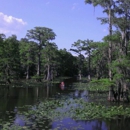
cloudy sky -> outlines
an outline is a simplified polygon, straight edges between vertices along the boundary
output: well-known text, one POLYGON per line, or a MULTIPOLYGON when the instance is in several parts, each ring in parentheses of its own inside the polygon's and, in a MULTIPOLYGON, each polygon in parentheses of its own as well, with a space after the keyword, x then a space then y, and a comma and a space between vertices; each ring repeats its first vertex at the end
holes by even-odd
POLYGON ((71 47, 71 45, 79 39, 84 40, 88 39, 96 41, 101 41, 103 37, 104 36, 108 34, 108 25, 101 25, 99 20, 97 20, 97 17, 103 17, 106 15, 102 13, 102 8, 98 7, 94 9, 92 5, 86 5, 83 0, 0 0, 0 33, 4 33, 7 37, 13 35, 11 34, 16 34, 18 39, 25 37, 27 30, 32 29, 37 26, 47 27, 53 29, 57 36, 54 42, 57 44, 59 49, 67 48, 65 49, 69 50, 71 47))

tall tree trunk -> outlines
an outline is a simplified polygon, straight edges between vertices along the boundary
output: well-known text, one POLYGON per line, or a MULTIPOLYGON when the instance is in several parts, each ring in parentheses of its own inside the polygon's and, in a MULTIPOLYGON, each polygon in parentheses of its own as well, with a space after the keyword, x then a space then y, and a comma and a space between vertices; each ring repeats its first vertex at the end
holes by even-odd
POLYGON ((50 79, 50 65, 48 63, 47 68, 47 81, 51 80, 50 79))
POLYGON ((30 69, 29 65, 27 65, 26 76, 27 81, 29 78, 30 80, 29 69, 30 69))
POLYGON ((41 68, 40 61, 40 54, 38 54, 38 59, 37 72, 37 76, 40 76, 40 66, 41 68))
MULTIPOLYGON (((126 10, 125 18, 124 27, 121 34, 122 36, 122 40, 119 47, 119 55, 118 53, 119 57, 119 62, 120 64, 123 63, 123 58, 127 56, 127 52, 128 42, 129 39, 127 37, 127 29, 128 29, 127 25, 128 17, 127 19, 128 15, 126 10)), ((120 80, 118 84, 119 84, 118 87, 118 101, 120 101, 124 99, 125 96, 127 100, 129 100, 128 96, 124 90, 125 90, 126 83, 125 78, 126 76, 127 78, 127 74, 126 72, 128 71, 127 68, 123 67, 119 67, 118 70, 118 72, 121 76, 122 74, 125 75, 121 78, 120 79, 120 80)))
POLYGON ((90 62, 91 62, 90 59, 90 48, 88 51, 89 55, 88 56, 88 79, 90 82, 91 78, 91 73, 90 62))
MULTIPOLYGON (((110 39, 109 44, 108 55, 109 55, 108 59, 109 69, 109 79, 111 82, 112 78, 112 72, 110 66, 110 65, 112 61, 112 41, 110 39)), ((109 35, 111 38, 112 34, 112 28, 111 15, 111 4, 109 7, 109 35)))
MULTIPOLYGON (((82 63, 81 62, 81 57, 80 57, 80 61, 79 64, 80 62, 79 67, 79 73, 78 71, 79 80, 83 79, 82 78, 82 74, 81 76, 82 73, 81 66, 82 63)), ((81 52, 80 51, 79 56, 80 56, 81 56, 81 52)))
POLYGON ((98 80, 101 78, 100 71, 99 67, 100 68, 97 64, 96 71, 96 75, 98 80))
POLYGON ((47 70, 47 81, 51 80, 50 79, 50 68, 49 59, 48 57, 48 61, 47 70))
POLYGON ((79 80, 83 79, 82 78, 81 73, 81 68, 79 71, 78 77, 79 75, 79 80))
POLYGON ((36 92, 36 96, 38 100, 39 97, 39 87, 36 87, 36 91, 35 89, 36 92))
POLYGON ((6 82, 7 84, 11 84, 10 78, 10 74, 9 65, 7 63, 5 71, 6 75, 6 82))
MULTIPOLYGON (((108 54, 108 67, 109 65, 108 71, 109 79, 111 82, 112 78, 112 73, 110 65, 111 65, 112 59, 112 42, 110 39, 109 43, 108 54)), ((111 2, 108 9, 109 11, 109 35, 111 38, 112 34, 112 26, 111 13, 111 2)), ((114 96, 113 95, 114 89, 113 91, 113 86, 110 86, 109 91, 108 99, 109 101, 113 100, 114 96)))
POLYGON ((51 68, 51 80, 53 81, 54 76, 53 73, 54 71, 52 67, 51 68))
POLYGON ((124 34, 125 32, 125 38, 124 51, 125 56, 127 56, 127 50, 129 39, 129 32, 127 35, 127 31, 129 28, 128 23, 126 23, 130 20, 129 17, 129 12, 127 8, 126 7, 125 13, 126 11, 125 16, 125 29, 124 34))
POLYGON ((46 87, 47 91, 46 94, 48 99, 49 95, 49 86, 48 81, 46 86, 48 87, 46 87))
POLYGON ((37 71, 38 80, 36 81, 41 81, 40 77, 41 75, 41 51, 39 46, 38 58, 37 71))

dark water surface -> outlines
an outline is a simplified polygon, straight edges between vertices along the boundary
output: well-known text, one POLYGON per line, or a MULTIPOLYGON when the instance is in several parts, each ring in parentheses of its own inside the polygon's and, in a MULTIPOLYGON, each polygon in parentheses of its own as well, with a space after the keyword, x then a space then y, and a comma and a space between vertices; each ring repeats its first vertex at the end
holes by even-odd
MULTIPOLYGON (((34 106, 34 110, 35 109, 35 105, 41 101, 43 101, 50 98, 59 98, 59 94, 61 94, 61 93, 69 100, 73 100, 73 98, 84 98, 84 100, 88 101, 88 92, 86 91, 75 91, 69 90, 61 91, 59 87, 59 84, 44 84, 43 86, 31 88, 12 88, 9 90, 5 88, 0 87, 0 123, 2 119, 3 120, 6 122, 8 122, 10 121, 10 117, 14 119, 13 122, 14 124, 22 126, 25 126, 24 118, 26 118, 22 115, 18 114, 18 111, 26 111, 26 108, 20 109, 18 108, 23 106, 28 105, 34 106)), ((130 119, 125 119, 105 121, 101 120, 83 121, 77 121, 70 118, 64 118, 63 120, 57 121, 52 121, 45 119, 43 119, 44 123, 44 125, 40 125, 40 121, 38 127, 33 129, 34 130, 130 130, 130 122, 129 124, 130 119)), ((65 80, 65 85, 70 88, 72 87, 72 83, 76 80, 70 80, 65 80)), ((0 129, 1 130, 2 130, 1 126, 0 129)))

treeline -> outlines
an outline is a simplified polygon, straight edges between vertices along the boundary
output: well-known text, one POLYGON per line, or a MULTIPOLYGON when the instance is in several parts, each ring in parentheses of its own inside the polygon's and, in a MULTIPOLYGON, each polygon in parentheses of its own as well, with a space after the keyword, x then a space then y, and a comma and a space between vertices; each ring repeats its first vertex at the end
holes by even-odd
POLYGON ((44 27, 34 27, 36 28, 27 31, 26 38, 21 38, 21 40, 17 40, 17 39, 16 35, 13 35, 7 38, 4 34, 0 34, 0 79, 10 83, 12 79, 28 79, 33 78, 38 81, 45 80, 53 80, 55 77, 60 76, 72 76, 77 75, 78 69, 77 65, 78 67, 77 60, 78 62, 78 57, 73 56, 72 54, 65 49, 62 49, 58 50, 57 44, 51 41, 55 38, 56 34, 54 33, 52 29, 44 27))

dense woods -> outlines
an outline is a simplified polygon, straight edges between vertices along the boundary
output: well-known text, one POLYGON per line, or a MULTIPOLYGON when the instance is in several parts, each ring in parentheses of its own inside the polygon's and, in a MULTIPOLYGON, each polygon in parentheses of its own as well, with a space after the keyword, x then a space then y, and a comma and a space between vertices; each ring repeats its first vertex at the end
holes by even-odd
POLYGON ((11 84, 11 80, 24 79, 28 79, 33 78, 38 81, 45 80, 54 80, 52 79, 58 76, 72 76, 77 74, 77 62, 78 58, 74 56, 65 49, 58 50, 57 46, 54 42, 50 42, 55 38, 55 34, 52 29, 47 28, 43 27, 36 27, 33 29, 28 31, 26 37, 27 38, 22 38, 21 40, 17 40, 17 38, 15 35, 9 36, 11 37, 5 38, 7 37, 3 34, 0 35, 0 57, 1 55, 0 64, 0 76, 1 80, 3 80, 11 84))

